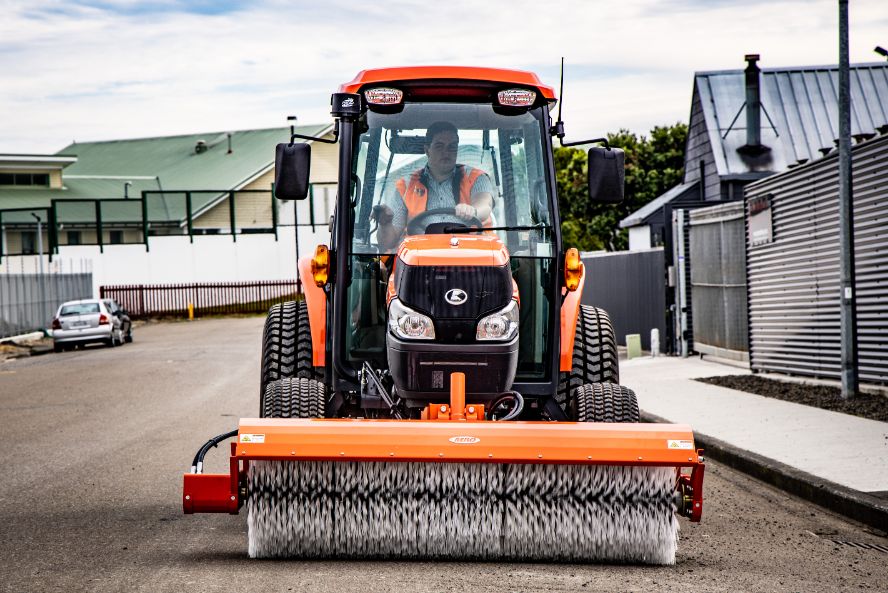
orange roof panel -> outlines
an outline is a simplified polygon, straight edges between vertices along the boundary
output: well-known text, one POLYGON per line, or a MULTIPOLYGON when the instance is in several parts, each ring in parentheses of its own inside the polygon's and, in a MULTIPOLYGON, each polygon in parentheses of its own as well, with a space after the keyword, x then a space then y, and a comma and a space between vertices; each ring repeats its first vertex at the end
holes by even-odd
POLYGON ((339 92, 350 93, 356 93, 365 85, 377 83, 388 83, 400 81, 442 79, 489 81, 533 87, 539 90, 543 97, 548 100, 555 100, 554 88, 543 84, 536 74, 526 71, 492 68, 465 66, 413 66, 362 70, 352 81, 345 83, 340 86, 339 92))

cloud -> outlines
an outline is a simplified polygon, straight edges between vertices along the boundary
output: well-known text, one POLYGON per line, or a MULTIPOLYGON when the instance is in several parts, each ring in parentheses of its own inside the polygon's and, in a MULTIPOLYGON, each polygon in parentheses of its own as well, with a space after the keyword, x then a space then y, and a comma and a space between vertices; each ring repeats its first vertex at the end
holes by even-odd
MULTIPOLYGON (((575 1, 547 4, 526 0, 471 2, 466 0, 432 3, 410 0, 364 3, 340 0, 307 3, 290 0, 198 2, 101 0, 33 0, 7 7, 0 32, 0 152, 54 152, 75 138, 80 141, 286 125, 285 116, 296 113, 301 123, 329 122, 329 94, 363 68, 397 65, 442 64, 486 65, 536 71, 547 83, 557 87, 560 57, 566 57, 564 113, 570 137, 595 136, 624 127, 642 134, 655 125, 687 120, 693 71, 742 68, 744 53, 761 53, 763 67, 835 63, 837 12, 834 0, 794 1, 675 0, 575 1)), ((872 47, 882 43, 887 16, 881 0, 856 0, 851 8, 852 61, 875 61, 872 47)))

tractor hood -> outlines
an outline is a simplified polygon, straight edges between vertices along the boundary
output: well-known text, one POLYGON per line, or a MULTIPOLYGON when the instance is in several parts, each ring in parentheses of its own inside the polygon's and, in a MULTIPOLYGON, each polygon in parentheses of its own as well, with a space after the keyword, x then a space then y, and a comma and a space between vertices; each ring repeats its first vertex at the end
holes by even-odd
POLYGON ((496 235, 467 235, 432 234, 406 237, 398 249, 398 256, 406 265, 413 266, 506 266, 509 262, 509 254, 501 240, 496 235))

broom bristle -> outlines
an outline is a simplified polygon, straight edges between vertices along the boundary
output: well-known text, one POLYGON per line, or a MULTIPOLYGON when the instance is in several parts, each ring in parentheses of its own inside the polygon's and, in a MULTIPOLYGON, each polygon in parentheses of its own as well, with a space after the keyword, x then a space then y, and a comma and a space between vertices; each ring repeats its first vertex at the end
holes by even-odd
POLYGON ((674 563, 679 531, 672 498, 675 481, 675 468, 628 466, 458 463, 257 461, 251 464, 247 499, 249 555, 254 558, 285 557, 308 558, 375 558, 592 562, 674 563))

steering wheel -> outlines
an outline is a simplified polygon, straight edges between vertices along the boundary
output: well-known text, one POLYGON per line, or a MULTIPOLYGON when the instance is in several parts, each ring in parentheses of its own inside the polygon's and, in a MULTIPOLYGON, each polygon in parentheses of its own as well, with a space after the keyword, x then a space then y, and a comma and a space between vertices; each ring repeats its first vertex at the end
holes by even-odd
POLYGON ((448 208, 436 208, 420 213, 407 224, 406 231, 406 235, 416 235, 425 234, 426 229, 430 224, 442 222, 451 222, 469 227, 475 226, 479 228, 483 228, 483 222, 475 216, 468 219, 464 219, 456 215, 454 206, 448 208), (441 220, 434 220, 437 218, 441 220))

